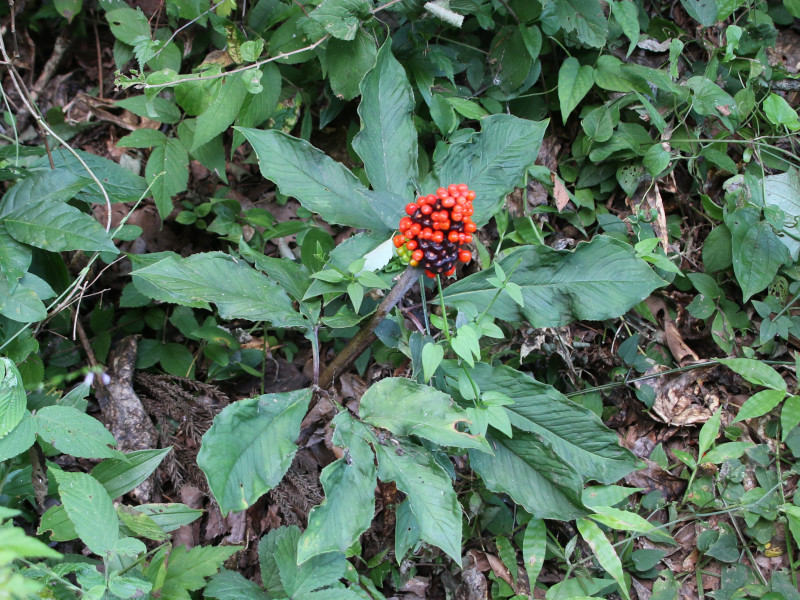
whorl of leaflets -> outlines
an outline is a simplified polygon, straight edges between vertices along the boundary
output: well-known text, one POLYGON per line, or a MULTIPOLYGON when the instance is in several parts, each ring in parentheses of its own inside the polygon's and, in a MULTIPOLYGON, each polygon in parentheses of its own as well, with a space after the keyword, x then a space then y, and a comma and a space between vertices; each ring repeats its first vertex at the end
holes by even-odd
POLYGON ((402 261, 414 267, 422 265, 426 270, 426 274, 432 278, 442 274, 449 276, 454 274, 456 261, 467 263, 472 259, 471 252, 461 246, 472 242, 472 235, 476 230, 476 225, 472 222, 474 191, 469 190, 467 184, 453 184, 437 189, 436 193, 421 197, 414 203, 409 203, 405 209, 408 216, 401 218, 399 225, 400 234, 392 239, 402 261))

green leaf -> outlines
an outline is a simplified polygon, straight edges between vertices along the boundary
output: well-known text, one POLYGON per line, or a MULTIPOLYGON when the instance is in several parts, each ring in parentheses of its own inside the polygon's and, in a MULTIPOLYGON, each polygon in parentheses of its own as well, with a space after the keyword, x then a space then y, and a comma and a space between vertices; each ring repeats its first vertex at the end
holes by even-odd
POLYGON ((269 600, 270 596, 256 583, 246 578, 238 572, 222 569, 219 573, 213 576, 209 581, 203 591, 204 598, 214 598, 218 600, 239 600, 246 598, 249 600, 269 600))
POLYGON ((495 455, 470 450, 470 465, 483 479, 488 489, 495 492, 508 494, 513 500, 536 518, 570 520, 587 513, 580 500, 583 482, 578 472, 558 456, 549 441, 536 434, 515 430, 513 440, 504 436, 489 440, 495 455))
POLYGON ((612 529, 647 534, 651 537, 658 538, 658 541, 672 545, 677 545, 676 541, 664 531, 660 529, 656 529, 655 525, 639 515, 635 513, 628 511, 606 506, 593 507, 595 514, 591 515, 591 519, 612 529))
POLYGON ((128 110, 138 116, 145 117, 167 124, 175 124, 179 122, 181 118, 181 114, 174 101, 169 100, 165 98, 157 97, 150 99, 143 95, 141 96, 135 96, 116 101, 115 106, 128 110))
MULTIPOLYGON (((706 116, 719 116, 723 114, 720 109, 732 112, 736 110, 736 104, 732 96, 731 96, 711 80, 703 76, 694 76, 687 80, 686 84, 692 92, 692 107, 698 114, 706 116)), ((700 0, 713 2, 715 0, 700 0)))
POLYGON ((0 357, 0 440, 16 428, 25 414, 27 401, 21 374, 13 361, 5 357, 0 357))
POLYGON ((134 507, 139 511, 147 515, 164 531, 168 533, 175 530, 184 525, 189 524, 201 517, 203 514, 203 510, 192 509, 183 504, 177 503, 161 503, 157 504, 144 504, 134 507))
POLYGON ((305 141, 274 130, 263 131, 245 128, 236 128, 242 132, 257 154, 262 175, 275 182, 284 194, 295 197, 306 209, 320 214, 329 223, 386 231, 393 230, 397 225, 397 216, 404 207, 403 199, 395 196, 399 200, 389 210, 387 202, 376 203, 380 198, 370 195, 368 191, 348 169, 305 141))
MULTIPOLYGON (((121 202, 136 202, 143 197, 147 186, 144 179, 113 161, 103 157, 94 155, 84 151, 75 150, 79 157, 101 182, 112 203, 121 202)), ((72 153, 62 148, 54 148, 51 153, 55 167, 55 172, 68 172, 75 176, 85 179, 90 177, 86 169, 72 153)), ((83 184, 75 197, 86 202, 105 204, 106 200, 95 183, 91 180, 83 184)), ((45 156, 32 165, 31 169, 38 172, 52 172, 49 158, 45 156)), ((61 199, 69 199, 72 195, 61 199)))
POLYGON ((121 457, 125 456, 119 451, 108 447, 108 445, 117 445, 114 437, 103 425, 100 421, 72 407, 53 405, 42 408, 37 411, 34 417, 36 424, 36 433, 40 438, 63 453, 82 458, 98 458, 121 457))
POLYGON ((703 426, 699 434, 698 445, 698 463, 702 458, 702 457, 711 447, 719 434, 721 415, 721 410, 718 409, 708 420, 703 426))
MULTIPOLYGON (((781 413, 781 441, 784 441, 791 431, 800 424, 800 396, 792 395, 787 399, 782 408, 781 413)), ((0 451, 0 457, 3 455, 0 451)))
MULTIPOLYGON (((630 452, 619 446, 616 434, 605 426, 592 411, 571 401, 553 387, 539 382, 526 374, 507 366, 493 367, 484 363, 477 363, 471 376, 482 392, 499 392, 511 398, 514 402, 504 407, 514 428, 542 437, 561 460, 584 477, 595 479, 603 483, 612 483, 631 473, 637 466, 635 458, 630 452)), ((449 379, 457 379, 458 371, 453 361, 446 361, 441 369, 449 379)))
POLYGON ((371 2, 367 0, 325 0, 308 16, 322 25, 326 32, 341 40, 353 40, 358 30, 361 20, 371 16, 371 2))
MULTIPOLYGON (((23 529, 19 527, 4 525, 0 530, 0 564, 6 565, 19 558, 47 558, 60 559, 64 556, 34 537, 27 535, 23 529)), ((6 579, 4 584, 10 592, 11 586, 16 583, 12 577, 10 581, 6 579)), ((13 599, 19 596, 8 596, 13 599)))
POLYGON ((337 39, 332 39, 328 42, 325 53, 325 59, 331 88, 335 95, 343 100, 348 101, 358 96, 360 92, 360 84, 365 75, 372 69, 376 62, 377 50, 374 39, 366 31, 359 29, 354 40, 350 41, 344 41, 337 39))
MULTIPOLYGON (((278 528, 270 532, 267 537, 274 536, 274 558, 285 594, 290 598, 314 598, 309 592, 334 584, 343 576, 347 566, 347 561, 342 553, 329 553, 316 556, 300 564, 298 559, 297 550, 300 534, 298 526, 278 528)), ((267 587, 268 591, 272 591, 272 587, 267 587)))
POLYGON ((482 119, 489 114, 481 105, 473 101, 458 97, 451 97, 449 96, 444 98, 453 109, 467 119, 482 119))
POLYGON ((165 134, 155 129, 143 128, 134 131, 118 140, 117 146, 123 148, 148 148, 164 144, 167 138, 165 134))
POLYGON ((227 129, 237 117, 248 92, 241 73, 222 78, 218 91, 206 109, 198 116, 192 144, 190 151, 193 152, 227 129))
POLYGON ((777 232, 780 240, 788 249, 795 263, 800 257, 800 242, 797 238, 795 223, 800 216, 800 170, 793 168, 786 172, 765 177, 762 180, 765 203, 783 210, 786 216, 781 230, 777 232))
POLYGON ((28 270, 32 262, 32 252, 31 248, 24 244, 17 242, 8 232, 4 225, 0 221, 0 277, 5 277, 9 281, 15 281, 23 276, 28 270))
POLYGON ((608 23, 599 0, 561 0, 544 3, 541 17, 543 30, 546 35, 554 35, 560 28, 569 33, 574 31, 581 43, 596 48, 600 48, 605 44, 608 27, 608 23))
POLYGON ((48 472, 53 476, 58 484, 60 498, 70 520, 74 524, 76 532, 85 545, 94 553, 106 559, 116 551, 119 534, 119 525, 118 518, 111 499, 101 484, 89 474, 68 472, 52 469, 48 472))
POLYGON ((505 292, 493 301, 497 289, 488 281, 492 276, 491 271, 480 271, 447 287, 444 292, 446 302, 451 305, 462 303, 489 307, 488 314, 506 321, 519 321, 526 319, 535 327, 562 326, 576 320, 601 320, 620 316, 665 283, 634 252, 628 244, 605 236, 597 236, 587 243, 580 243, 574 251, 557 251, 545 246, 525 246, 499 260, 501 267, 507 272, 514 271, 511 280, 520 286, 524 300, 524 306, 520 306, 505 292))
POLYGON ((124 458, 112 458, 105 460, 94 467, 91 473, 105 488, 111 498, 115 499, 133 489, 148 478, 160 464, 165 456, 171 451, 171 447, 168 448, 136 451, 126 454, 124 458))
POLYGON ((108 21, 112 34, 120 41, 132 46, 136 44, 139 38, 143 37, 150 38, 150 27, 147 18, 140 9, 133 9, 125 7, 108 11, 105 16, 108 21))
POLYGON ((294 309, 288 295, 274 282, 242 261, 220 252, 194 254, 187 258, 171 256, 131 272, 135 287, 142 293, 157 300, 198 308, 208 308, 208 302, 215 303, 222 319, 241 318, 256 321, 264 320, 276 326, 304 326, 305 320, 294 309))
POLYGON ((562 118, 564 124, 572 112, 591 89, 594 84, 592 65, 581 65, 576 57, 569 57, 562 64, 559 70, 557 88, 562 118))
POLYGON ((785 391, 787 387, 786 383, 779 373, 772 367, 758 360, 743 358, 735 359, 720 359, 719 362, 737 373, 750 383, 772 389, 785 391))
MULTIPOLYGON (((18 424, 9 432, 0 438, 0 463, 13 458, 26 451, 34 444, 36 430, 34 421, 31 417, 30 413, 25 413, 18 424)), ((0 402, 2 402, 2 391, 0 391, 0 402)), ((2 388, 3 391, 7 388, 2 388)))
POLYGON ((640 26, 638 18, 638 9, 636 5, 629 0, 617 1, 610 1, 611 10, 614 17, 619 24, 624 34, 630 41, 626 57, 630 55, 635 48, 639 40, 640 26))
POLYGON ((325 492, 325 499, 322 504, 312 509, 308 517, 308 525, 299 540, 297 548, 297 561, 302 563, 311 558, 329 552, 346 552, 370 526, 375 513, 375 502, 376 470, 373 453, 366 441, 346 427, 347 413, 339 413, 345 416, 334 420, 335 431, 333 444, 344 449, 344 457, 335 461, 324 468, 320 476, 320 481, 325 492), (343 421, 345 425, 340 428, 338 424, 343 421))
MULTIPOLYGON (((449 476, 426 449, 404 440, 398 445, 393 444, 386 446, 378 443, 377 439, 371 435, 378 459, 378 477, 383 481, 394 481, 399 489, 406 494, 409 500, 412 513, 419 523, 421 539, 444 550, 454 561, 461 562, 461 510, 449 476)), ((483 456, 484 452, 472 451, 472 453, 483 456)))
POLYGON ((173 208, 172 197, 186 190, 189 173, 188 169, 189 157, 187 152, 179 140, 172 138, 164 139, 161 144, 154 147, 147 162, 145 173, 148 183, 152 184, 151 190, 162 221, 170 214, 173 208))
POLYGON ((24 207, 34 202, 46 199, 56 201, 64 201, 72 199, 80 191, 88 185, 89 181, 88 176, 82 177, 66 169, 59 168, 54 170, 40 171, 35 171, 11 187, 6 193, 0 206, 0 217, 5 217, 13 211, 24 207))
POLYGON ((535 162, 548 121, 530 121, 510 115, 499 114, 486 117, 481 121, 482 132, 472 137, 471 142, 451 145, 446 156, 435 168, 435 181, 428 181, 431 188, 442 184, 466 183, 475 193, 473 220, 479 227, 488 222, 502 205, 507 194, 520 185, 525 171, 535 162))
MULTIPOLYGON (((17 322, 30 323, 43 320, 47 315, 46 307, 35 291, 25 286, 20 282, 0 278, 0 315, 17 322)), ((26 278, 31 276, 30 272, 26 278)))
POLYGON ((625 599, 630 600, 630 596, 627 582, 622 566, 621 562, 616 552, 598 525, 586 518, 579 518, 576 523, 578 530, 583 538, 592 549, 599 563, 604 570, 614 578, 618 585, 620 593, 625 599))
POLYGON ((54 0, 54 6, 59 14, 65 18, 69 24, 74 18, 81 10, 83 2, 82 0, 54 0))
POLYGON ((391 36, 379 51, 375 66, 365 77, 361 84, 362 99, 358 111, 361 121, 361 130, 353 139, 353 148, 363 160, 365 170, 374 190, 381 192, 392 192, 410 200, 414 194, 414 181, 417 177, 417 136, 412 117, 414 105, 414 97, 404 69, 394 57, 391 50, 391 36))
POLYGON ((12 211, 6 217, 4 223, 9 234, 18 241, 39 248, 53 252, 76 250, 119 253, 107 232, 94 218, 65 203, 46 199, 33 201, 12 211))
POLYGON ((737 414, 735 419, 730 423, 734 423, 748 419, 765 415, 778 405, 786 397, 786 391, 779 389, 769 389, 758 392, 752 396, 742 405, 737 414))
POLYGON ((715 24, 717 20, 718 8, 716 0, 681 0, 681 3, 690 17, 705 27, 709 27, 715 24))
POLYGON ((529 521, 523 537, 522 551, 524 564, 531 588, 533 587, 542 569, 546 554, 547 530, 543 519, 534 518, 529 521))
POLYGON ((441 363, 444 356, 444 349, 439 345, 434 343, 428 342, 423 347, 421 354, 421 360, 423 368, 423 377, 426 383, 430 380, 435 373, 441 363))
POLYGON ((288 469, 297 448, 295 441, 299 434, 300 423, 306 412, 311 398, 311 390, 299 390, 291 392, 262 395, 258 397, 239 401, 228 406, 215 418, 212 426, 204 435, 197 462, 206 475, 211 490, 224 515, 233 510, 244 510, 262 495, 277 485, 288 469))
POLYGON ((487 61, 489 67, 492 84, 499 87, 502 94, 513 97, 528 80, 534 59, 528 49, 526 42, 527 31, 523 25, 508 25, 498 29, 490 46, 487 61))
POLYGON ((184 545, 172 549, 169 555, 165 579, 160 590, 160 599, 165 600, 192 600, 188 592, 198 590, 206 584, 205 579, 218 571, 224 561, 240 549, 240 546, 219 546, 195 547, 188 551, 184 545))
POLYGON ((359 414, 362 420, 376 427, 388 430, 398 436, 408 436, 415 435, 440 445, 475 449, 490 453, 491 449, 483 436, 474 436, 457 429, 458 424, 468 422, 466 412, 452 401, 449 396, 431 387, 419 384, 407 378, 385 378, 371 386, 362 397, 359 407, 359 414))

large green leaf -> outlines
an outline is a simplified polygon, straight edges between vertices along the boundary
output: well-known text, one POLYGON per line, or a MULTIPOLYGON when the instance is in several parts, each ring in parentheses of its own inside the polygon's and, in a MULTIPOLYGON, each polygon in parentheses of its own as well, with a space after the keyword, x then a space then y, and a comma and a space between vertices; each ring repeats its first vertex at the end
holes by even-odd
POLYGON ((218 600, 239 600, 243 598, 250 600, 270 600, 270 596, 256 583, 246 578, 238 572, 222 569, 219 573, 213 576, 209 581, 203 591, 204 598, 215 598, 218 600))
POLYGON ((298 526, 290 526, 271 531, 268 535, 275 537, 273 559, 276 564, 282 586, 288 598, 306 598, 310 600, 314 597, 311 592, 334 584, 343 576, 348 564, 342 552, 322 554, 302 563, 298 559, 297 549, 300 536, 300 532, 298 526))
MULTIPOLYGON (((461 533, 461 511, 449 476, 429 451, 405 439, 398 440, 386 445, 380 443, 368 426, 353 420, 351 426, 355 432, 369 442, 376 451, 378 462, 378 477, 383 481, 394 481, 399 489, 408 496, 412 512, 419 524, 421 539, 442 549, 456 561, 460 563, 461 533)), ((484 452, 472 451, 477 455, 484 452)))
POLYGON ((318 7, 309 14, 310 18, 318 22, 326 31, 334 37, 343 40, 353 40, 359 28, 361 19, 369 17, 372 4, 370 0, 324 0, 318 7))
POLYGON ((304 326, 305 320, 294 309, 288 295, 273 281, 244 262, 220 252, 194 254, 188 258, 170 256, 132 272, 134 286, 142 293, 157 300, 198 308, 209 308, 208 302, 215 303, 222 318, 241 318, 256 321, 264 320, 278 326, 304 326))
MULTIPOLYGON (((28 411, 23 417, 21 421, 11 431, 0 437, 0 462, 11 459, 28 450, 35 442, 36 427, 35 422, 28 411)), ((3 391, 0 391, 0 404, 3 400, 3 391)))
POLYGON ((80 538, 92 552, 103 557, 111 555, 116 549, 119 536, 119 521, 111 499, 101 484, 89 474, 68 472, 53 469, 49 472, 54 476, 58 484, 61 501, 80 538))
POLYGON ((391 50, 391 36, 379 51, 375 67, 366 75, 361 83, 362 98, 358 111, 361 118, 361 130, 353 140, 353 147, 362 159, 369 179, 374 190, 381 192, 395 192, 410 201, 414 194, 414 181, 417 176, 417 162, 418 156, 417 135, 412 118, 414 103, 413 93, 404 69, 394 57, 391 50))
POLYGON ((17 241, 9 234, 4 225, 0 221, 0 277, 5 277, 11 280, 16 280, 22 277, 26 273, 32 262, 32 252, 31 248, 17 241))
POLYGON ((470 450, 470 465, 483 479, 487 487, 492 491, 505 493, 535 517, 562 520, 569 520, 588 513, 580 502, 583 480, 577 471, 558 456, 549 441, 537 434, 515 430, 513 440, 501 435, 492 441, 494 455, 470 450))
POLYGON ((16 428, 21 421, 26 411, 26 396, 21 375, 14 362, 8 358, 0 357, 0 439, 16 428))
POLYGON ((375 513, 375 499, 376 471, 373 452, 367 442, 347 427, 347 421, 353 420, 344 411, 333 421, 336 427, 333 442, 337 446, 344 448, 345 456, 327 466, 321 473, 320 480, 325 492, 325 502, 311 510, 308 519, 308 526, 300 538, 297 549, 297 559, 300 564, 312 557, 332 551, 344 552, 356 542, 361 534, 369 528, 375 513))
POLYGON ((119 253, 106 230, 94 218, 65 203, 44 198, 39 200, 35 200, 10 212, 5 218, 5 226, 10 235, 18 241, 53 252, 76 250, 119 253))
POLYGON ((0 217, 4 217, 14 210, 43 199, 48 199, 58 201, 65 201, 72 198, 91 181, 86 173, 81 176, 66 169, 60 169, 32 172, 25 178, 19 181, 6 192, 0 205, 0 217))
POLYGON ((483 436, 476 436, 457 430, 458 424, 469 422, 465 411, 453 402, 449 396, 429 386, 419 384, 407 378, 385 378, 370 387, 363 396, 359 408, 359 414, 364 421, 376 427, 388 430, 398 436, 415 435, 443 446, 451 446, 481 450, 485 452, 492 452, 483 436))
POLYGON ((300 390, 291 392, 263 395, 255 398, 242 400, 228 406, 215 418, 212 426, 204 435, 197 462, 206 475, 211 490, 224 515, 233 510, 244 510, 262 495, 278 484, 290 466, 297 448, 295 441, 299 435, 300 423, 307 410, 311 397, 311 390, 300 390))
POLYGON ((354 227, 388 231, 397 227, 394 219, 397 210, 384 212, 384 206, 374 206, 366 188, 351 171, 305 141, 275 130, 264 131, 246 128, 235 128, 241 131, 256 153, 262 174, 277 184, 282 193, 295 197, 306 209, 318 213, 329 223, 345 225, 354 227))
MULTIPOLYGON (((636 459, 629 451, 619 446, 617 435, 605 426, 592 411, 571 401, 553 387, 539 382, 527 375, 510 367, 501 365, 494 367, 484 363, 477 363, 471 375, 482 392, 493 391, 500 392, 513 399, 514 403, 505 406, 511 423, 517 429, 536 434, 547 440, 557 456, 584 477, 610 484, 622 478, 637 468, 636 459)), ((444 375, 457 381, 459 370, 453 361, 447 361, 443 366, 444 375)))
POLYGON ((171 446, 163 449, 153 449, 130 452, 122 458, 112 458, 105 460, 94 467, 91 473, 106 489, 111 499, 116 499, 134 488, 148 478, 159 465, 165 456, 171 451, 171 446))
POLYGON ((114 436, 105 428, 101 422, 75 408, 66 406, 53 405, 44 407, 36 412, 35 417, 37 435, 43 440, 65 454, 85 458, 124 458, 124 454, 107 446, 117 444, 114 436))
POLYGON ((753 295, 767 288, 773 280, 781 265, 791 260, 789 251, 768 224, 760 220, 760 210, 754 207, 747 207, 726 215, 726 224, 731 232, 732 257, 734 273, 742 291, 743 298, 745 302, 753 295))
POLYGON ((521 185, 524 173, 535 162, 548 121, 532 121, 505 114, 486 116, 481 122, 482 131, 473 137, 471 142, 452 145, 446 156, 435 168, 435 181, 428 180, 428 185, 446 185, 454 183, 467 183, 476 193, 473 220, 480 226, 486 223, 502 205, 506 197, 517 185, 521 185))
MULTIPOLYGON (((34 290, 15 280, 11 281, 0 277, 0 315, 17 322, 30 323, 42 320, 47 317, 47 311, 43 302, 34 290)), ((27 277, 32 276, 28 272, 27 277)))
POLYGON ((557 251, 545 246, 526 246, 500 260, 500 265, 506 273, 512 273, 511 281, 519 285, 525 305, 521 306, 505 291, 492 303, 497 290, 488 281, 494 272, 490 270, 479 272, 449 286, 444 291, 445 299, 449 304, 470 303, 479 308, 489 307, 489 314, 505 321, 519 321, 526 318, 534 327, 562 326, 576 320, 599 320, 618 317, 659 287, 666 285, 644 261, 637 257, 629 244, 605 236, 598 236, 587 243, 580 243, 574 251, 557 251))

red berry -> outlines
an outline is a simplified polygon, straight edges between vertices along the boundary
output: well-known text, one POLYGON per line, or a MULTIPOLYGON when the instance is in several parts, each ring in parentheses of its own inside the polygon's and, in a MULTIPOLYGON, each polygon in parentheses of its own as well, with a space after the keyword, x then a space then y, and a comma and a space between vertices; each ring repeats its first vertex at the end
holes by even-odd
POLYGON ((413 223, 411 219, 408 217, 402 217, 399 223, 399 227, 400 231, 405 231, 410 228, 413 223))
POLYGON ((477 228, 475 224, 471 222, 466 222, 464 228, 466 233, 473 233, 475 232, 477 228))
POLYGON ((470 252, 466 250, 461 250, 460 252, 459 250, 458 260, 465 263, 469 263, 472 258, 471 252, 470 252))
POLYGON ((463 183, 457 185, 457 188, 460 193, 466 193, 468 190, 468 185, 463 183))
POLYGON ((443 187, 441 187, 436 190, 436 194, 439 198, 443 198, 447 196, 448 194, 447 189, 443 187))
POLYGON ((408 232, 412 237, 416 237, 420 232, 422 227, 419 223, 414 223, 409 227, 408 232))
POLYGON ((455 267, 452 267, 452 268, 444 274, 447 276, 452 276, 455 272, 455 267))
POLYGON ((393 241, 394 245, 396 248, 400 248, 405 242, 405 236, 401 235, 396 235, 398 236, 394 236, 393 241))
POLYGON ((474 200, 476 196, 475 192, 470 190, 471 191, 467 191, 466 196, 467 200, 471 201, 474 200))
POLYGON ((433 211, 432 207, 428 204, 425 204, 420 207, 421 214, 426 215, 430 215, 433 211))
POLYGON ((437 231, 432 234, 431 240, 436 243, 441 243, 444 239, 444 235, 442 231, 437 231))
POLYGON ((413 251, 417 249, 418 245, 417 241, 413 240, 409 241, 405 244, 407 249, 413 251))
POLYGON ((442 206, 446 208, 450 208, 454 206, 456 204, 457 200, 452 197, 448 196, 442 200, 442 206))
POLYGON ((430 271, 426 269, 425 274, 430 278, 435 278, 436 276, 436 274, 435 274, 430 271))
POLYGON ((412 259, 418 261, 423 260, 421 259, 425 256, 422 250, 418 249, 412 253, 412 259))
POLYGON ((451 231, 448 235, 448 241, 454 243, 458 242, 459 240, 459 233, 455 231, 451 231))
POLYGON ((408 215, 412 215, 416 212, 419 207, 416 203, 410 203, 406 205, 405 211, 408 215))

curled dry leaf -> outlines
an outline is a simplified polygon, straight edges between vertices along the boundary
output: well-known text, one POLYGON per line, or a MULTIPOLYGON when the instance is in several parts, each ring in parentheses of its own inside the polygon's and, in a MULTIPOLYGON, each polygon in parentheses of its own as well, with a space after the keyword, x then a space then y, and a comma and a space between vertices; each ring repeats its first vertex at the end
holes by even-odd
MULTIPOLYGON (((705 376, 709 374, 712 369, 706 367, 692 370, 672 376, 664 376, 647 380, 643 382, 637 382, 637 387, 645 384, 649 385, 655 393, 655 399, 651 413, 653 417, 669 425, 680 426, 705 423, 719 406, 720 402, 717 391, 705 383, 705 376)), ((646 374, 653 374, 667 369, 660 365, 648 370, 646 374)))
POLYGON ((551 180, 554 186, 553 193, 558 211, 560 212, 566 207, 570 200, 568 192, 564 184, 555 172, 551 172, 551 180))

